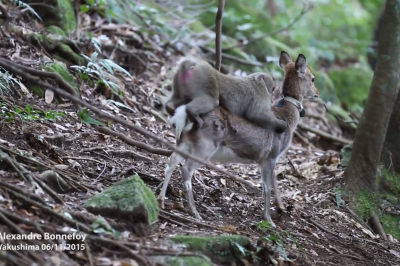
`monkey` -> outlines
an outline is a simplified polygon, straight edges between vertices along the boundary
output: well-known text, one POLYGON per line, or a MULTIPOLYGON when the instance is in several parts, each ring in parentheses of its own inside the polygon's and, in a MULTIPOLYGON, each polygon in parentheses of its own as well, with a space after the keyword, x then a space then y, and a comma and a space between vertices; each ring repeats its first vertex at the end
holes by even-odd
POLYGON ((274 86, 274 82, 272 78, 269 74, 261 72, 254 73, 245 77, 239 77, 222 74, 215 69, 207 62, 200 59, 192 58, 188 58, 183 60, 173 78, 173 91, 172 96, 165 106, 168 113, 173 116, 176 108, 185 104, 187 116, 197 127, 201 128, 203 124, 203 120, 200 116, 210 112, 220 105, 231 112, 244 117, 248 120, 264 128, 273 130, 278 133, 282 133, 286 127, 286 122, 277 119, 271 111, 271 95, 268 89, 273 90, 274 86))
POLYGON ((287 125, 284 121, 277 119, 273 114, 271 110, 271 101, 268 99, 273 99, 268 89, 272 89, 275 83, 269 74, 260 72, 252 74, 246 77, 238 77, 226 75, 219 72, 221 65, 222 57, 221 44, 222 16, 225 3, 225 0, 220 0, 216 17, 216 58, 215 69, 208 63, 200 59, 185 59, 179 64, 178 69, 173 78, 173 92, 172 96, 165 106, 167 112, 173 117, 176 108, 182 105, 186 105, 186 113, 189 119, 194 122, 195 126, 201 128, 204 122, 200 116, 210 112, 220 105, 231 112, 244 117, 248 120, 264 128, 273 130, 277 133, 282 133, 286 129, 287 125))

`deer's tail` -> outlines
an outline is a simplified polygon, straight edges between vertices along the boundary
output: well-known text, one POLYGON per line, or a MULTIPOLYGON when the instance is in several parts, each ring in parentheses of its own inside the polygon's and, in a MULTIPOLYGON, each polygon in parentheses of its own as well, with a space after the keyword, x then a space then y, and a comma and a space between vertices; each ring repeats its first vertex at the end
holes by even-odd
POLYGON ((171 119, 170 121, 171 125, 175 128, 175 134, 177 142, 179 142, 181 136, 183 131, 187 131, 191 130, 193 126, 193 122, 187 119, 186 106, 187 105, 181 105, 175 110, 175 114, 174 115, 171 119))

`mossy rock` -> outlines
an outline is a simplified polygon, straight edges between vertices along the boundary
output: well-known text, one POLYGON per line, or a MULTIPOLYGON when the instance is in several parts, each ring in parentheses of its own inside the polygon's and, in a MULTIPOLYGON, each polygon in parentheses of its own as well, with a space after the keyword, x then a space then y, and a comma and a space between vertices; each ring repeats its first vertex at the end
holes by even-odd
MULTIPOLYGON (((58 26, 64 30, 68 34, 76 30, 77 25, 76 24, 76 18, 74 9, 72 3, 72 1, 68 0, 45 0, 40 3, 44 4, 35 6, 35 10, 43 20, 45 26, 49 26, 54 25, 58 26)), ((38 2, 35 0, 26 0, 25 2, 29 4, 38 2)))
POLYGON ((214 265, 212 263, 207 257, 203 256, 179 256, 178 252, 177 255, 171 256, 166 256, 162 255, 158 256, 150 256, 149 259, 154 263, 162 263, 163 265, 176 266, 189 265, 202 266, 210 266, 214 265))
POLYGON ((80 92, 74 80, 74 76, 68 72, 67 68, 62 63, 58 62, 55 62, 45 65, 43 68, 47 71, 60 74, 60 75, 63 79, 65 81, 69 84, 74 88, 76 93, 78 97, 80 96, 80 92))
POLYGON ((188 250, 201 252, 210 258, 214 263, 221 264, 226 264, 239 263, 240 260, 246 257, 240 250, 253 250, 253 248, 248 237, 239 235, 231 235, 229 236, 207 237, 183 236, 176 236, 169 238, 174 242, 179 244, 183 244, 188 250))
POLYGON ((350 162, 351 155, 353 144, 354 143, 349 143, 351 144, 348 144, 344 147, 341 150, 339 155, 340 161, 341 166, 346 167, 349 165, 349 160, 350 162))
POLYGON ((116 218, 127 219, 135 223, 143 225, 156 225, 158 218, 159 208, 157 200, 154 194, 144 183, 138 175, 134 175, 117 183, 90 199, 83 206, 90 212, 104 216, 116 218))
POLYGON ((52 25, 48 27, 47 26, 46 30, 51 33, 54 34, 66 37, 68 37, 66 33, 59 27, 54 25, 52 25))
POLYGON ((334 85, 337 98, 343 103, 347 104, 349 108, 355 108, 359 110, 363 105, 368 95, 372 80, 373 76, 373 72, 369 68, 365 67, 359 67, 353 65, 337 70, 331 70, 328 74, 334 85))

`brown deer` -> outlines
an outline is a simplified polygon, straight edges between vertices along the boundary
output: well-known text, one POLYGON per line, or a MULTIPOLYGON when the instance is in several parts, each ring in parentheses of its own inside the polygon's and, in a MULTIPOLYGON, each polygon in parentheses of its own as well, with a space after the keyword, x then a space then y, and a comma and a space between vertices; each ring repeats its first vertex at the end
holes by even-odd
MULTIPOLYGON (((178 107, 173 118, 175 122, 184 124, 181 138, 177 145, 179 148, 203 159, 224 164, 235 163, 251 164, 256 163, 260 165, 264 191, 265 191, 265 207, 263 218, 275 227, 270 215, 270 197, 271 185, 273 186, 278 210, 282 211, 284 207, 280 196, 274 171, 275 166, 280 157, 285 153, 291 142, 293 133, 296 128, 300 118, 300 113, 304 111, 302 105, 302 99, 318 97, 319 93, 314 84, 314 77, 304 55, 300 54, 294 63, 289 54, 283 51, 280 55, 279 64, 285 74, 281 91, 285 97, 272 106, 272 111, 277 118, 285 121, 288 125, 287 129, 280 135, 271 130, 265 129, 254 124, 237 115, 229 112, 222 107, 218 107, 209 114, 202 116, 204 123, 202 128, 191 127, 194 123, 187 119, 182 121, 181 117, 185 117, 185 105, 178 107)), ((202 219, 196 209, 193 196, 191 179, 194 171, 203 165, 188 158, 181 169, 190 213, 200 220, 202 219)), ((158 197, 162 208, 164 208, 164 200, 167 187, 174 168, 185 159, 187 159, 174 152, 170 159, 170 163, 165 172, 165 178, 162 189, 158 197)))

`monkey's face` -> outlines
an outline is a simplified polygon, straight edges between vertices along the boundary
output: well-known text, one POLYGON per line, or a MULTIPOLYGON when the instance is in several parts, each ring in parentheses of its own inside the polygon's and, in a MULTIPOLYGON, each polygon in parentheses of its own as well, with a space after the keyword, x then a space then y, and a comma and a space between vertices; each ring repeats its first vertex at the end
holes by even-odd
POLYGON ((249 77, 254 78, 254 79, 259 85, 259 82, 262 82, 265 86, 269 96, 271 99, 271 103, 273 103, 274 99, 272 96, 275 89, 275 82, 270 74, 262 72, 258 72, 260 73, 255 73, 249 76, 249 77))

